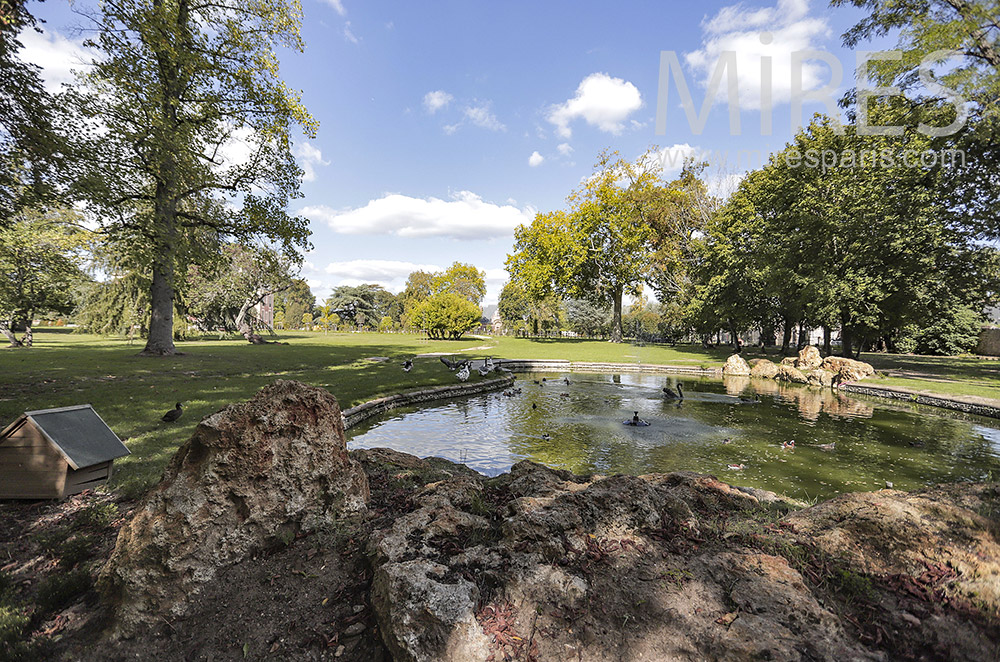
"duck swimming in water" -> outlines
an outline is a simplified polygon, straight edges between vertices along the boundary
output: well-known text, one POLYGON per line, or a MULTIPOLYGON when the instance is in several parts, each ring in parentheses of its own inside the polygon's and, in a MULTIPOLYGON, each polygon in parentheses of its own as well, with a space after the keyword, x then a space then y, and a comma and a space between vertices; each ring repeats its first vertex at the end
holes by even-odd
POLYGON ((677 384, 677 391, 676 393, 668 387, 664 387, 662 390, 668 400, 683 400, 684 396, 681 383, 679 381, 677 384))

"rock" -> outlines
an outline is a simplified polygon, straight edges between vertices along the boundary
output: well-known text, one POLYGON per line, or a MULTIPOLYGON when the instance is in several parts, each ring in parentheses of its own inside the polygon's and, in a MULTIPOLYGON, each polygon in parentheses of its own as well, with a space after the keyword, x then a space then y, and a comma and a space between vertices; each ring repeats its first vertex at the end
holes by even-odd
POLYGON ((750 377, 772 379, 778 374, 778 366, 772 362, 766 359, 759 359, 751 370, 750 377))
POLYGON ((797 360, 797 357, 786 357, 781 360, 780 365, 784 365, 794 367, 797 360))
MULTIPOLYGON (((963 660, 1000 659, 1000 639, 985 637, 968 621, 955 617, 963 608, 979 616, 1000 611, 1000 544, 996 516, 1000 508, 1000 483, 972 484, 957 483, 911 492, 885 491, 847 494, 787 516, 783 522, 819 551, 841 560, 872 585, 881 580, 898 589, 896 612, 888 616, 906 634, 907 646, 939 650, 940 659, 963 660), (936 606, 928 612, 928 600, 936 606)), ((1000 626, 994 617, 993 628, 1000 626)))
POLYGON ((722 548, 709 533, 717 522, 791 506, 779 496, 760 490, 734 488, 709 476, 685 472, 637 477, 588 478, 526 462, 517 463, 509 475, 475 481, 458 478, 427 486, 420 496, 418 509, 394 521, 387 531, 376 532, 372 551, 376 567, 372 601, 384 639, 395 660, 574 659, 590 660, 755 659, 877 660, 881 657, 851 639, 838 616, 813 594, 802 575, 783 558, 742 547, 722 548), (456 523, 448 536, 442 522, 456 523))
POLYGON ((782 364, 777 367, 777 372, 775 376, 775 380, 790 382, 800 384, 807 384, 808 380, 802 372, 795 368, 782 362, 782 364))
POLYGON ((799 351, 798 357, 795 361, 794 367, 802 371, 813 370, 821 366, 823 362, 823 360, 817 347, 810 345, 799 351))
POLYGON ((830 356, 825 358, 822 364, 822 368, 838 376, 840 382, 858 381, 874 374, 875 370, 870 364, 852 359, 843 357, 830 356))
POLYGON ((142 622, 169 620, 185 612, 187 601, 222 568, 242 561, 268 547, 289 544, 296 535, 330 525, 339 517, 363 511, 369 495, 368 481, 360 466, 347 456, 341 413, 336 399, 326 390, 291 381, 280 380, 260 390, 249 402, 232 405, 202 420, 189 440, 181 446, 166 469, 162 481, 143 498, 130 521, 122 526, 112 556, 99 574, 99 587, 113 607, 115 636, 128 635, 142 622))
POLYGON ((741 375, 746 376, 751 374, 750 368, 746 361, 738 354, 734 354, 729 357, 723 367, 723 375, 741 375))
POLYGON ((372 603, 377 615, 382 636, 394 659, 415 662, 484 662, 490 655, 489 641, 475 617, 475 607, 480 595, 477 586, 463 578, 447 578, 449 567, 428 561, 416 559, 399 563, 383 564, 375 573, 372 590, 372 603))
POLYGON ((808 385, 826 387, 832 385, 834 374, 831 372, 821 369, 812 372, 807 375, 808 385))

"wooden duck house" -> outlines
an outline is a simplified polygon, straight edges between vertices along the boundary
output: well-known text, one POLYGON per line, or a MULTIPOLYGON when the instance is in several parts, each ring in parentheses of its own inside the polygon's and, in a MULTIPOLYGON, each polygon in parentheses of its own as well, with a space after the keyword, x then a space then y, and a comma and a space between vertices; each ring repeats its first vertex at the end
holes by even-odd
POLYGON ((62 408, 26 412, 0 433, 0 499, 22 498, 26 499, 61 498, 102 484, 110 478, 113 460, 131 453, 89 404, 62 408))

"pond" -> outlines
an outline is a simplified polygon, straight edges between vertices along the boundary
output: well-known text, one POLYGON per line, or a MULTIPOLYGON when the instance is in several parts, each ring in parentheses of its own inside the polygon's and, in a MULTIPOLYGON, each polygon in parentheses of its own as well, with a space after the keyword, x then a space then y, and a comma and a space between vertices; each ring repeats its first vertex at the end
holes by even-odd
POLYGON ((349 448, 388 447, 422 457, 436 456, 463 463, 487 475, 502 473, 522 458, 578 473, 637 474, 686 470, 712 474, 729 483, 762 488, 805 500, 826 499, 842 492, 875 490, 888 486, 908 490, 942 482, 1000 478, 1000 420, 966 415, 940 409, 745 378, 707 379, 645 374, 518 374, 519 395, 510 396, 495 392, 397 410, 361 423, 348 431, 349 448), (662 388, 681 381, 686 395, 682 402, 664 400, 662 388), (623 425, 636 411, 649 426, 623 425))

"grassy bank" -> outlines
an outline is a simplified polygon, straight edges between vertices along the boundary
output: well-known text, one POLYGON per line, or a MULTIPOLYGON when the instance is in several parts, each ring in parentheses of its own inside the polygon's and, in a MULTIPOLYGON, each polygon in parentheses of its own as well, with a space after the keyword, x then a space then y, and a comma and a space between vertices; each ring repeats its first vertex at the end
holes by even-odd
MULTIPOLYGON (((202 340, 179 343, 183 355, 163 360, 137 357, 141 346, 121 340, 72 333, 64 329, 40 329, 36 334, 36 346, 27 350, 0 350, 0 424, 5 425, 26 410, 90 403, 129 446, 133 455, 118 462, 112 486, 135 495, 157 479, 164 465, 201 418, 233 402, 244 400, 275 378, 294 379, 328 388, 345 408, 373 398, 411 388, 453 383, 455 379, 434 356, 417 360, 411 373, 403 373, 399 363, 418 354, 441 352, 471 357, 541 358, 706 367, 719 367, 731 352, 729 348, 619 344, 590 340, 564 339, 468 338, 458 341, 431 341, 417 335, 292 333, 281 336, 287 345, 250 346, 241 340, 202 340), (185 404, 185 414, 177 424, 163 424, 159 418, 179 400, 185 404), (389 361, 372 361, 371 357, 386 357, 389 361)), ((878 379, 879 385, 897 385, 944 394, 996 397, 1000 390, 1000 362, 964 358, 864 356, 889 377, 878 379)), ((747 359, 761 355, 754 351, 746 351, 747 359)))

